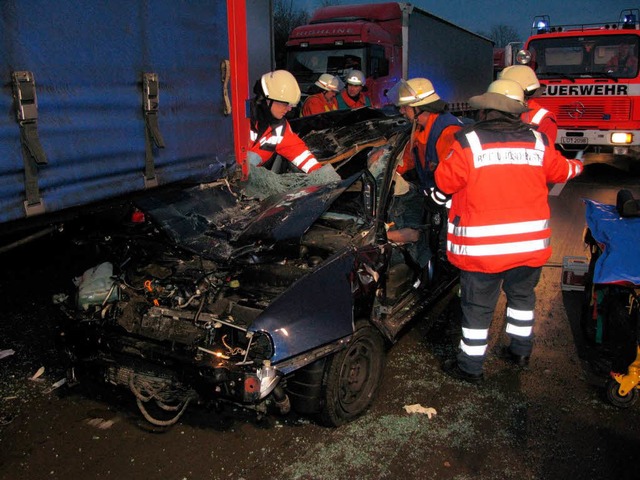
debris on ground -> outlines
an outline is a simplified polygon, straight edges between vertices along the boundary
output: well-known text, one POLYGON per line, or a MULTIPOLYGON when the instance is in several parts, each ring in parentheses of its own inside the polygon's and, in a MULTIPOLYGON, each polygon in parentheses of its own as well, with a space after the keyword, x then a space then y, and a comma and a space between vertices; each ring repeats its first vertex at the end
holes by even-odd
POLYGON ((0 359, 2 359, 10 356, 15 354, 15 351, 11 349, 7 349, 3 350, 0 350, 0 359))
POLYGON ((403 407, 407 413, 413 413, 426 414, 428 417, 430 419, 437 414, 436 408, 430 407, 424 407, 419 404, 413 404, 411 405, 406 405, 403 407))
POLYGON ((45 371, 45 367, 41 366, 31 378, 30 376, 30 380, 33 381, 37 380, 45 371))
POLYGON ((66 378, 62 378, 53 384, 48 390, 43 393, 47 394, 50 393, 60 387, 66 383, 66 378))

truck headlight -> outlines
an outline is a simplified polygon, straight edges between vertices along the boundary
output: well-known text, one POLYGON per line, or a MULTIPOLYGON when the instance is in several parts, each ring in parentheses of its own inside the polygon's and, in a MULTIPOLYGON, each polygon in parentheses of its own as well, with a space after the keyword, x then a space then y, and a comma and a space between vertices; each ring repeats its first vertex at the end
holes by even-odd
POLYGON ((532 58, 532 54, 527 50, 522 50, 518 51, 516 55, 516 61, 517 63, 522 65, 526 65, 530 63, 532 58))
POLYGON ((611 134, 611 143, 614 144, 622 145, 631 144, 633 140, 633 135, 632 133, 622 132, 616 132, 611 134))

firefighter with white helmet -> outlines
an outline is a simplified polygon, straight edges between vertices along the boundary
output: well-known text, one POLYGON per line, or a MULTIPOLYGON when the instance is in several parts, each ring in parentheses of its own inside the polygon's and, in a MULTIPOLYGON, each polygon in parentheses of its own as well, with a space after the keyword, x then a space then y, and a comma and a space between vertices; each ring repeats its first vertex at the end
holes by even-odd
POLYGON ((515 65, 504 68, 499 75, 499 79, 511 80, 516 82, 524 89, 525 103, 529 109, 521 114, 522 121, 535 127, 539 131, 547 136, 551 144, 555 144, 558 130, 557 121, 555 114, 544 108, 538 103, 534 99, 542 94, 544 90, 539 81, 533 69, 526 65, 515 65))
POLYGON ((452 197, 448 220, 447 253, 450 262, 460 269, 462 320, 462 334, 456 359, 447 360, 443 367, 445 372, 456 379, 477 383, 483 380, 483 366, 489 341, 489 330, 501 289, 506 293, 506 333, 510 340, 509 345, 499 349, 499 356, 519 367, 526 367, 532 354, 535 300, 534 289, 539 280, 542 267, 551 256, 548 195, 548 183, 564 182, 580 174, 583 166, 579 161, 565 158, 554 147, 545 136, 521 120, 520 115, 527 110, 523 88, 513 80, 499 79, 489 85, 486 93, 470 98, 469 104, 479 111, 479 121, 457 133, 450 152, 440 163, 434 174, 438 189, 452 197))
POLYGON ((319 92, 309 96, 303 104, 302 112, 302 116, 306 116, 338 110, 338 104, 336 97, 341 88, 341 80, 337 77, 327 73, 323 73, 314 84, 319 88, 319 92))
POLYGON ((405 149, 402 164, 399 168, 399 172, 410 179, 417 179, 421 187, 425 192, 429 192, 435 185, 433 178, 433 173, 438 163, 448 152, 453 141, 455 133, 462 128, 462 122, 448 111, 447 104, 438 95, 431 81, 425 78, 413 78, 406 81, 402 80, 391 89, 388 95, 406 118, 414 123, 414 130, 411 140, 405 149))
POLYGON ((425 195, 429 195, 435 186, 433 172, 441 158, 449 151, 455 133, 462 127, 462 123, 448 111, 446 103, 438 96, 431 81, 425 78, 414 78, 407 81, 399 81, 387 94, 405 117, 412 122, 413 126, 410 138, 402 154, 402 160, 396 169, 396 180, 391 214, 398 218, 395 222, 394 228, 400 227, 397 232, 391 229, 388 232, 388 238, 394 241, 395 237, 405 240, 417 237, 415 257, 417 263, 423 266, 433 257, 433 252, 429 247, 430 240, 425 237, 428 233, 430 239, 439 239, 437 252, 436 269, 439 274, 451 269, 446 257, 445 232, 442 227, 446 212, 444 206, 434 206, 425 202, 425 195), (419 224, 429 224, 431 229, 427 232, 419 224), (402 187, 399 194, 398 187, 402 187), (427 205, 432 207, 427 210, 427 205))
POLYGON ((353 69, 348 72, 345 79, 346 86, 337 97, 338 104, 338 108, 342 110, 366 107, 371 107, 371 102, 368 96, 365 95, 366 89, 366 79, 364 74, 362 71, 353 69))
POLYGON ((292 130, 286 118, 286 114, 300 102, 301 92, 296 80, 290 72, 283 70, 277 70, 264 74, 254 88, 255 95, 251 105, 251 126, 249 151, 247 156, 249 163, 253 165, 273 169, 277 154, 286 159, 297 170, 308 173, 318 170, 322 166, 308 149, 305 143, 292 130))

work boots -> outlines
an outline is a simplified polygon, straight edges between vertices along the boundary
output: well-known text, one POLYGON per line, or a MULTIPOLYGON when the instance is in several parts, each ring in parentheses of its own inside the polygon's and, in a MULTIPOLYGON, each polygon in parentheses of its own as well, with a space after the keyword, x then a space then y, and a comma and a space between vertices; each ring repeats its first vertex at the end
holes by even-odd
POLYGON ((529 356, 519 355, 513 353, 508 346, 501 346, 496 349, 496 353, 498 357, 511 363, 519 367, 523 368, 528 366, 530 358, 529 356))

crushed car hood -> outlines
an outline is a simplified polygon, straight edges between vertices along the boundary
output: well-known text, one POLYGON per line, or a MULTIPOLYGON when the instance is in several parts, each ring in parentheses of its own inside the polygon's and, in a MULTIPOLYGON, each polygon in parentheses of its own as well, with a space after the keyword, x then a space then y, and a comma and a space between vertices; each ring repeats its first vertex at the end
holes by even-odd
POLYGON ((302 235, 327 209, 332 202, 360 177, 356 174, 344 180, 323 185, 312 185, 286 193, 273 195, 262 201, 237 199, 237 195, 228 188, 216 188, 204 189, 196 187, 147 197, 137 202, 137 206, 176 244, 206 258, 217 260, 228 260, 236 258, 246 251, 258 249, 269 249, 282 245, 297 243, 302 235))

